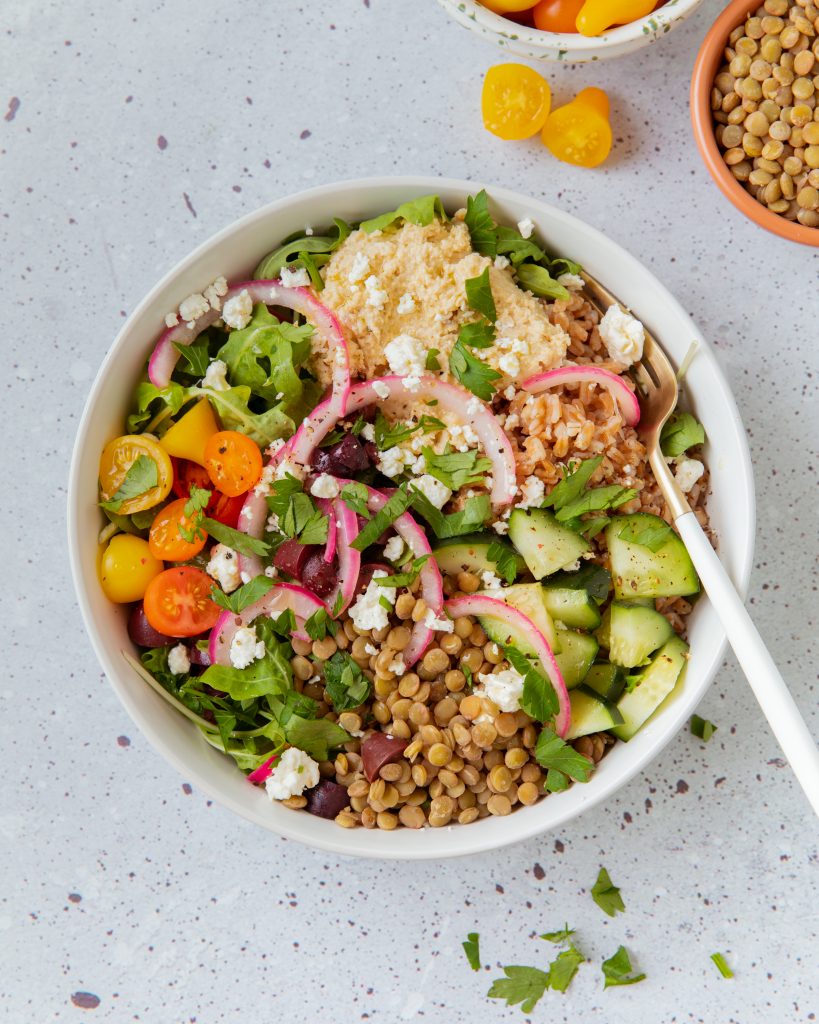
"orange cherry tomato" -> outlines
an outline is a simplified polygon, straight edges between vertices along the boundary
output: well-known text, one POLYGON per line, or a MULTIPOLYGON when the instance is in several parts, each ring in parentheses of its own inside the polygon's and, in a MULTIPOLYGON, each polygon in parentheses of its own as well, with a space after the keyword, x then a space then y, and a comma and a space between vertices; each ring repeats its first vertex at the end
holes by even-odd
POLYGON ((232 528, 236 528, 239 516, 245 500, 243 495, 230 497, 215 489, 206 470, 201 466, 189 460, 175 459, 173 490, 178 497, 185 498, 189 497, 192 486, 211 490, 211 497, 204 512, 207 516, 232 528))
POLYGON ((534 24, 537 29, 555 33, 574 34, 578 33, 576 19, 586 0, 541 0, 533 10, 534 24))
POLYGON ((481 0, 483 5, 494 12, 500 14, 515 13, 527 10, 535 6, 538 0, 481 0))
POLYGON ((514 63, 494 65, 487 71, 484 81, 481 101, 483 122, 488 131, 504 140, 518 140, 528 138, 541 130, 549 114, 551 99, 551 92, 548 82, 539 74, 525 65, 514 63))
POLYGON ((145 592, 143 603, 145 615, 150 625, 159 632, 172 637, 188 637, 195 636, 212 628, 222 611, 210 598, 211 589, 214 585, 213 580, 202 570, 189 566, 178 566, 163 571, 150 582, 145 592))
POLYGON ((232 497, 245 493, 258 482, 261 476, 263 465, 261 453, 258 446, 244 434, 234 431, 220 431, 211 436, 205 445, 204 464, 212 483, 224 494, 232 497))
POLYGON ((184 511, 187 501, 183 497, 170 503, 159 511, 154 519, 149 532, 149 546, 151 553, 155 558, 174 562, 188 561, 200 552, 205 546, 207 535, 201 527, 195 531, 195 518, 186 516, 184 511), (183 530, 196 537, 193 541, 186 540, 183 530))
POLYGON ((106 501, 113 499, 124 482, 131 466, 142 456, 154 463, 157 484, 144 492, 124 500, 118 509, 119 514, 126 515, 152 508, 164 500, 172 487, 173 473, 171 461, 165 450, 152 438, 141 435, 126 435, 112 440, 104 449, 100 458, 99 481, 102 498, 106 501))
POLYGON ((608 118, 609 102, 606 93, 596 88, 588 88, 581 91, 570 103, 555 110, 549 116, 542 130, 542 141, 559 160, 578 166, 595 168, 606 159, 610 152, 612 144, 612 133, 608 118))

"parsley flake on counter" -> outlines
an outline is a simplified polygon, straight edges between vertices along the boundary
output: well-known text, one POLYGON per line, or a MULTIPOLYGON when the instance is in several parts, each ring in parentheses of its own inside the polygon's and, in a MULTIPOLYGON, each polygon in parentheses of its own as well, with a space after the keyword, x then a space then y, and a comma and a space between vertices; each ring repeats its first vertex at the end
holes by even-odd
POLYGON ((487 994, 489 998, 505 1000, 508 1007, 519 1003, 524 1013, 530 1013, 549 988, 550 974, 536 968, 520 966, 502 967, 506 977, 494 980, 487 994))
POLYGON ((693 735, 707 743, 717 730, 717 726, 708 720, 704 719, 697 715, 692 715, 690 722, 690 730, 693 735))
POLYGON ((710 959, 714 962, 722 977, 726 979, 730 979, 734 977, 734 973, 728 964, 723 954, 719 952, 711 954, 710 959))
POLYGON ((591 894, 594 901, 608 916, 613 917, 619 912, 625 912, 625 906, 620 893, 620 889, 613 884, 606 869, 601 868, 596 881, 591 890, 591 894))
POLYGON ((621 945, 611 957, 603 962, 602 969, 605 980, 603 988, 632 985, 646 979, 645 973, 632 974, 633 968, 627 950, 621 945))
POLYGON ((467 939, 462 944, 466 957, 470 966, 473 971, 477 971, 481 968, 479 945, 479 933, 473 932, 468 934, 467 939))
POLYGON ((564 994, 576 974, 581 964, 585 962, 585 957, 570 941, 568 948, 562 951, 550 965, 549 972, 549 987, 564 994))
POLYGON ((569 940, 575 933, 575 929, 569 929, 568 924, 565 924, 563 929, 553 932, 542 933, 539 937, 542 939, 556 944, 560 944, 569 940))
POLYGON ((154 460, 141 453, 129 467, 122 482, 110 499, 100 502, 100 506, 107 511, 118 512, 125 502, 146 493, 158 485, 158 468, 154 460))

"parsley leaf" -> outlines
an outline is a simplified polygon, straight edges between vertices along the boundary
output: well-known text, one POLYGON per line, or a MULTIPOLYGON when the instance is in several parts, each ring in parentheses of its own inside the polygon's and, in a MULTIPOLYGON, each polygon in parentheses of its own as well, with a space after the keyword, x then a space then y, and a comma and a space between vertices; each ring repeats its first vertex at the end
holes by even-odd
POLYGON ((723 978, 730 979, 734 977, 734 973, 728 964, 723 954, 719 952, 711 954, 710 958, 715 964, 723 978))
POLYGON ((186 526, 181 519, 177 524, 179 534, 189 543, 193 543, 197 540, 205 538, 202 529, 202 523, 204 510, 207 506, 212 492, 207 489, 199 488, 195 484, 191 486, 188 499, 183 508, 183 517, 191 524, 186 526))
POLYGON ((569 290, 554 279, 548 270, 541 266, 531 263, 521 263, 516 269, 518 283, 521 288, 539 297, 564 300, 569 298, 569 290))
POLYGON ((527 657, 514 647, 508 646, 504 648, 504 655, 511 665, 524 679, 523 691, 520 701, 521 709, 534 719, 543 722, 553 719, 560 709, 557 695, 551 683, 538 671, 533 666, 527 657))
POLYGON ((518 570, 518 554, 508 546, 500 541, 493 541, 487 550, 487 558, 495 563, 498 575, 509 585, 513 584, 517 576, 518 570))
POLYGON ((487 348, 493 345, 495 338, 495 328, 486 318, 472 323, 466 324, 459 329, 458 341, 464 345, 468 345, 477 348, 487 348))
POLYGON ((495 979, 487 994, 489 998, 505 1000, 508 1007, 520 1003, 523 1013, 531 1012, 549 987, 550 977, 548 973, 536 968, 520 966, 508 966, 502 968, 507 978, 495 979))
POLYGON ((616 986, 632 985, 645 979, 646 975, 643 973, 635 975, 630 975, 633 969, 628 952, 623 946, 619 946, 616 952, 608 959, 602 962, 602 969, 605 980, 603 989, 616 986))
POLYGON ((337 623, 332 619, 324 608, 319 608, 305 621, 304 626, 305 631, 312 641, 323 640, 327 635, 336 636, 339 627, 337 623))
POLYGON ((563 929, 553 932, 541 933, 540 938, 553 943, 558 944, 568 941, 571 936, 575 934, 575 930, 569 928, 567 923, 563 929))
POLYGON ((447 486, 451 491, 457 491, 466 486, 482 486, 485 482, 485 475, 493 468, 490 460, 481 456, 476 449, 465 452, 447 451, 438 455, 430 446, 422 449, 427 472, 447 486))
POLYGON ((295 539, 304 544, 323 544, 327 541, 329 518, 318 510, 311 496, 303 492, 303 483, 288 473, 284 478, 273 482, 267 500, 268 507, 277 516, 279 529, 288 538, 295 539))
POLYGON ((212 587, 210 598, 218 605, 226 610, 239 614, 247 607, 259 600, 275 585, 274 581, 262 575, 259 575, 230 594, 225 593, 217 587, 212 587))
POLYGON ((377 447, 381 452, 386 451, 404 442, 419 430, 424 434, 437 430, 443 429, 445 425, 440 419, 424 414, 417 423, 389 423, 379 410, 376 415, 374 426, 374 439, 377 447))
POLYGON ((717 726, 708 720, 704 719, 697 715, 692 715, 690 722, 690 730, 693 735, 707 743, 717 730, 717 726))
POLYGON ((193 484, 190 489, 189 496, 183 510, 185 517, 189 518, 194 516, 199 512, 204 510, 207 506, 212 494, 211 490, 201 488, 193 484))
POLYGON ((243 554, 250 555, 266 556, 270 550, 270 545, 266 542, 248 535, 205 516, 201 521, 201 525, 217 542, 222 543, 243 554))
POLYGON ((564 994, 576 974, 580 965, 585 961, 584 955, 570 942, 568 948, 560 952, 555 960, 550 964, 549 973, 549 987, 564 994))
POLYGON ((427 554, 413 559, 410 567, 401 573, 380 577, 373 577, 378 586, 392 588, 405 587, 410 586, 414 583, 423 567, 431 556, 427 554))
POLYGON ((411 505, 428 523, 438 539, 445 539, 473 532, 484 524, 490 515, 490 505, 489 496, 485 494, 468 497, 461 511, 451 514, 445 514, 439 509, 419 490, 412 488, 411 493, 411 505))
POLYGON ((400 220, 404 220, 420 226, 425 226, 429 224, 435 219, 446 221, 447 217, 440 197, 432 194, 405 202, 394 211, 388 212, 366 221, 361 222, 360 229, 366 233, 371 233, 377 230, 383 230, 400 220))
POLYGON ((468 934, 467 940, 462 943, 462 946, 469 964, 473 971, 477 971, 481 968, 479 946, 479 934, 474 932, 468 934))
POLYGON ((441 371, 441 366, 437 358, 440 350, 433 348, 428 350, 425 361, 425 369, 429 371, 436 372, 441 371))
POLYGON ((620 539, 646 548, 656 553, 666 542, 673 533, 672 527, 663 522, 652 522, 646 526, 640 525, 639 521, 632 521, 621 528, 618 535, 620 539))
POLYGON ((593 561, 585 563, 579 570, 568 572, 560 572, 550 577, 550 584, 561 589, 577 589, 586 590, 593 599, 600 603, 604 602, 607 598, 611 587, 611 572, 593 561))
POLYGON ((271 512, 281 519, 286 514, 291 496, 304 490, 302 482, 288 472, 283 478, 274 480, 270 485, 269 493, 266 498, 267 504, 271 512))
POLYGON ((487 266, 480 275, 474 278, 466 279, 464 283, 468 306, 483 316, 489 321, 494 324, 497 318, 497 311, 492 293, 489 275, 489 267, 487 266))
POLYGON ((373 515, 361 530, 351 545, 355 550, 362 551, 375 542, 388 527, 397 519, 406 512, 410 505, 412 500, 405 487, 401 487, 391 496, 383 507, 373 515))
POLYGON ((339 713, 357 708, 366 701, 370 693, 370 683, 360 667, 348 653, 338 650, 329 660, 324 663, 325 691, 332 702, 335 711, 339 713))
POLYGON ((129 467, 122 482, 110 499, 100 502, 100 506, 107 511, 118 513, 125 502, 142 495, 158 486, 158 471, 157 464, 148 455, 140 454, 129 467))
POLYGON ((499 379, 502 375, 475 356, 458 340, 453 347, 449 357, 449 369, 453 377, 461 384, 482 400, 489 402, 496 390, 492 382, 499 379))
POLYGON ((304 751, 318 761, 328 760, 330 749, 338 747, 351 741, 352 737, 343 729, 335 723, 326 718, 307 720, 299 716, 294 715, 288 722, 285 728, 286 738, 289 743, 304 751))
POLYGON ((690 448, 704 443, 705 439, 704 427, 688 412, 679 412, 673 414, 663 426, 660 437, 661 449, 664 456, 671 457, 678 457, 684 453, 690 448))
POLYGON ((625 912, 625 907, 620 893, 620 889, 613 884, 606 869, 601 868, 596 881, 591 890, 591 894, 594 901, 608 916, 613 917, 619 912, 625 912))
POLYGON ((370 514, 368 504, 369 492, 366 485, 356 482, 352 482, 343 488, 340 496, 349 509, 365 518, 369 518, 370 514))
POLYGON ((174 347, 179 353, 184 362, 184 371, 199 379, 205 376, 210 360, 207 333, 201 335, 194 343, 187 345, 173 342, 174 347))
POLYGON ((560 774, 584 783, 588 781, 594 769, 594 765, 592 761, 575 751, 573 747, 562 739, 550 728, 544 726, 538 739, 535 750, 535 758, 541 766, 560 774))
POLYGON ((563 479, 553 488, 543 503, 543 507, 551 507, 558 511, 578 499, 586 487, 591 477, 603 460, 602 455, 576 463, 572 463, 564 469, 563 479))
MULTIPOLYGON (((637 494, 636 490, 624 488, 617 484, 585 490, 577 499, 563 506, 555 515, 558 522, 568 522, 588 512, 610 509, 616 508, 632 500, 637 494)), ((581 530, 584 524, 579 523, 581 530)))
POLYGON ((481 190, 477 195, 468 197, 465 222, 470 234, 473 249, 482 255, 493 257, 498 253, 495 223, 488 209, 488 198, 485 190, 481 190))

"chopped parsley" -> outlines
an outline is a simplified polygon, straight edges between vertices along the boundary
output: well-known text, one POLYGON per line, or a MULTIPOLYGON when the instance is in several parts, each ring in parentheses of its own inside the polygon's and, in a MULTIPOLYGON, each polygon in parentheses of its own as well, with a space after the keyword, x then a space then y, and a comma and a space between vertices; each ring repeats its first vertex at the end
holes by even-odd
POLYGON ((242 554, 249 555, 255 555, 263 557, 270 552, 270 544, 264 541, 250 536, 213 519, 204 516, 200 525, 218 542, 226 545, 242 554))
POLYGON ((477 495, 467 498, 463 508, 458 512, 451 514, 445 514, 439 509, 419 490, 413 488, 411 492, 411 505, 428 523, 438 539, 445 539, 473 532, 484 524, 490 515, 490 502, 487 494, 477 495))
POLYGON ((486 474, 493 468, 490 460, 481 456, 477 450, 471 450, 466 452, 448 451, 438 455, 430 446, 422 449, 427 473, 433 476, 454 492, 464 487, 485 486, 486 474))
POLYGON ((363 517, 368 519, 370 515, 368 503, 369 495, 369 490, 366 485, 356 482, 352 482, 344 486, 341 492, 341 498, 350 510, 363 517))
POLYGON ((507 545, 497 540, 492 542, 487 550, 487 558, 495 564, 498 575, 509 585, 513 584, 517 576, 518 570, 518 555, 507 545))
POLYGON ((734 977, 734 973, 728 964, 723 954, 719 952, 711 954, 710 959, 714 962, 722 977, 726 979, 730 979, 734 977))
POLYGON ((693 735, 707 743, 717 730, 717 726, 708 720, 704 719, 697 715, 692 715, 690 722, 690 730, 693 735))
POLYGON ((539 937, 545 940, 556 944, 560 944, 569 940, 571 936, 575 934, 574 929, 569 929, 568 924, 566 924, 563 929, 553 932, 542 933, 539 937))
POLYGON ((549 978, 549 987, 564 994, 576 974, 580 966, 585 960, 584 955, 575 947, 573 943, 569 941, 568 948, 560 952, 557 957, 550 965, 548 974, 549 978))
POLYGON ((569 778, 581 782, 587 782, 595 768, 593 762, 576 751, 550 728, 544 726, 538 739, 535 750, 535 757, 539 764, 548 770, 546 787, 549 791, 554 792, 567 788, 569 778))
POLYGON ((458 341, 463 344, 476 348, 488 348, 494 343, 495 335, 495 329, 492 323, 484 319, 472 323, 466 324, 459 330, 458 341))
POLYGON ((519 1003, 524 1013, 530 1013, 550 986, 550 974, 537 968, 521 966, 507 966, 502 968, 506 977, 494 980, 487 994, 490 999, 504 999, 508 1007, 519 1003))
POLYGON ((356 550, 363 551, 377 540, 410 506, 412 499, 407 491, 406 486, 402 486, 390 497, 382 508, 374 514, 361 530, 351 545, 356 550))
POLYGON ((218 605, 226 610, 239 614, 247 607, 259 600, 275 585, 273 580, 261 575, 259 575, 230 594, 225 593, 217 587, 213 587, 211 591, 211 599, 218 605))
POLYGON ((465 288, 468 306, 493 324, 497 318, 497 312, 491 288, 489 276, 489 267, 487 266, 479 276, 465 280, 465 288))
POLYGON ((107 511, 118 513, 124 503, 142 495, 158 486, 158 466, 148 455, 140 454, 129 467, 122 482, 110 499, 100 502, 100 506, 107 511))
POLYGON ((603 988, 632 985, 646 979, 645 973, 632 974, 633 969, 628 952, 623 946, 619 946, 616 952, 608 959, 602 962, 602 969, 605 980, 603 988))
POLYGON ((382 453, 406 441, 419 430, 424 434, 443 429, 447 426, 438 418, 424 414, 417 423, 389 423, 379 410, 376 415, 374 426, 374 438, 376 446, 382 453))
POLYGON ((189 521, 190 525, 186 526, 181 521, 177 523, 179 534, 189 543, 193 543, 197 540, 204 539, 204 534, 202 528, 202 522, 204 518, 204 512, 209 502, 212 493, 209 489, 199 488, 195 484, 191 486, 188 499, 183 508, 183 516, 189 521))
POLYGON ((524 679, 523 690, 519 705, 529 716, 537 721, 543 722, 552 720, 559 711, 559 703, 557 695, 550 681, 535 669, 527 657, 514 647, 508 645, 504 650, 504 654, 509 663, 524 679))
POLYGON ((311 496, 305 493, 301 481, 288 474, 282 479, 274 481, 271 485, 271 492, 267 497, 268 508, 277 516, 279 529, 283 535, 304 544, 323 544, 327 541, 329 518, 318 510, 311 496))
POLYGON ((593 488, 588 487, 589 480, 602 462, 602 455, 594 458, 571 464, 565 468, 563 478, 552 490, 544 501, 542 507, 554 509, 556 519, 578 532, 590 531, 592 536, 607 524, 605 517, 589 522, 580 521, 580 517, 589 512, 613 509, 633 499, 636 495, 636 491, 616 485, 593 488))
MULTIPOLYGON (((636 490, 615 485, 610 485, 602 487, 587 489, 573 501, 562 506, 556 513, 556 520, 571 525, 571 521, 577 519, 585 513, 610 509, 614 509, 632 500, 637 494, 636 490)), ((582 529, 586 524, 581 522, 578 527, 582 529)))
POLYGON ((674 458, 683 454, 690 448, 704 443, 705 436, 704 427, 688 412, 679 412, 673 414, 663 426, 660 437, 661 448, 663 455, 674 458))
POLYGON ((472 354, 460 339, 454 345, 449 357, 449 370, 455 379, 479 398, 485 401, 490 401, 496 389, 492 383, 499 379, 502 375, 472 354))
POLYGON ((407 587, 412 585, 417 578, 423 567, 431 556, 427 554, 413 559, 411 565, 402 572, 386 576, 374 577, 374 580, 378 586, 392 588, 407 587))
POLYGON ((305 631, 312 641, 323 640, 327 635, 336 636, 339 626, 330 616, 325 608, 319 608, 305 621, 304 626, 305 631))
POLYGON ((428 350, 425 361, 425 369, 434 372, 438 372, 442 369, 440 363, 437 358, 440 350, 433 348, 428 350))
POLYGON ((349 654, 343 651, 338 651, 324 664, 325 690, 336 712, 340 713, 360 706, 368 699, 370 692, 370 683, 360 667, 349 654))
POLYGON ((468 962, 473 971, 477 971, 481 968, 479 945, 479 933, 473 932, 468 934, 467 939, 462 944, 468 962))
POLYGON ((621 896, 620 889, 613 884, 607 871, 603 866, 599 872, 597 879, 591 890, 591 894, 594 901, 608 916, 613 917, 619 912, 625 912, 625 906, 621 896))
POLYGON ((646 526, 641 525, 638 521, 632 521, 621 528, 618 535, 620 539, 646 548, 656 553, 666 542, 673 533, 672 527, 663 522, 651 522, 646 526))

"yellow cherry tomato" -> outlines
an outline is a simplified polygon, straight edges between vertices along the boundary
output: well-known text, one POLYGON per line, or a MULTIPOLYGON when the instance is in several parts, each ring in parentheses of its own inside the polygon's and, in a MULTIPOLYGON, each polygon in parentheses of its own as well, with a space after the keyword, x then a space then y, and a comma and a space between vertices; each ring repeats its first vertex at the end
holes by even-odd
POLYGON ((576 22, 578 31, 585 36, 599 36, 612 26, 628 24, 645 16, 652 12, 656 5, 656 0, 585 0, 576 22))
POLYGON ((219 430, 215 415, 209 400, 205 398, 200 401, 165 433, 160 442, 165 451, 174 457, 187 459, 201 465, 205 466, 205 448, 210 437, 219 430))
POLYGON ((150 582, 164 570, 164 564, 152 554, 147 541, 139 537, 123 533, 113 537, 105 550, 101 560, 100 575, 103 591, 110 600, 116 603, 128 603, 142 599, 150 582))
POLYGON ((482 4, 489 9, 498 14, 516 13, 531 9, 539 0, 481 0, 482 4))
POLYGON ((540 0, 533 10, 533 18, 535 27, 542 31, 564 34, 577 34, 577 17, 583 5, 586 0, 540 0))
POLYGON ((549 114, 551 99, 549 83, 539 74, 525 65, 514 63, 494 65, 487 71, 484 81, 481 101, 483 122, 488 131, 504 140, 518 140, 527 138, 540 131, 549 114))
POLYGON ((554 110, 549 116, 542 130, 542 141, 559 160, 578 166, 595 167, 602 163, 610 153, 612 142, 612 133, 608 118, 609 112, 609 102, 606 93, 596 88, 583 89, 569 104, 554 110))
POLYGON ((117 510, 120 514, 127 515, 152 508, 164 500, 171 488, 173 480, 173 468, 168 453, 152 438, 142 435, 126 435, 112 440, 104 449, 100 458, 99 481, 102 500, 111 501, 125 480, 128 471, 141 455, 150 459, 156 467, 156 486, 123 501, 117 510))

